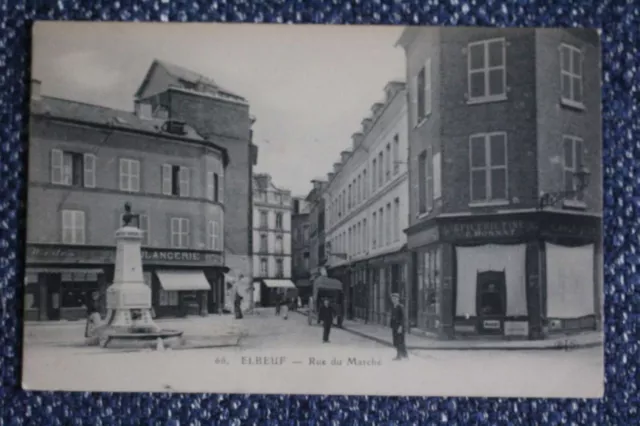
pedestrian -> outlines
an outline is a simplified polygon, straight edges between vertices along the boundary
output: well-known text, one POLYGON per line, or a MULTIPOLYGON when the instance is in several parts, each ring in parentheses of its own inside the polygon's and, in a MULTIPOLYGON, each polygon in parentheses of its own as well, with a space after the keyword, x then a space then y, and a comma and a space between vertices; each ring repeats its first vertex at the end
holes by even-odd
POLYGON ((96 291, 92 291, 87 295, 85 303, 87 311, 87 320, 85 330, 85 338, 93 337, 96 329, 101 325, 102 321, 98 306, 99 302, 99 293, 96 291))
POLYGON ((391 297, 393 305, 392 315, 390 323, 392 330, 393 344, 397 351, 397 355, 393 360, 399 360, 403 358, 408 358, 408 354, 405 341, 404 318, 404 311, 400 301, 399 294, 393 293, 391 297))
POLYGON ((289 301, 288 298, 287 299, 285 295, 282 306, 283 314, 283 319, 286 320, 288 319, 289 301))
POLYGON ((281 297, 280 293, 276 293, 276 295, 275 300, 276 298, 276 303, 275 312, 276 316, 279 316, 281 311, 281 297))
POLYGON ((329 299, 323 299, 323 304, 320 308, 318 316, 323 325, 323 343, 329 343, 329 337, 334 318, 334 310, 330 303, 329 299))
POLYGON ((238 319, 242 319, 243 317, 241 306, 241 305, 243 298, 240 294, 236 292, 235 297, 234 304, 235 318, 238 319))

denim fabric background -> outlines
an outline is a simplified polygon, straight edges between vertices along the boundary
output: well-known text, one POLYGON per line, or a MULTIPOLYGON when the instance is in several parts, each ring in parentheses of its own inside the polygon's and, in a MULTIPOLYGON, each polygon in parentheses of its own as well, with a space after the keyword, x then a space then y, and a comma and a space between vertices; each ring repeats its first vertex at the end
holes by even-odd
POLYGON ((2 331, 0 335, 0 425, 163 424, 368 424, 530 425, 535 424, 614 425, 640 424, 638 409, 638 389, 640 284, 636 268, 640 262, 638 237, 640 205, 640 158, 640 72, 640 2, 636 0, 550 0, 548 6, 526 0, 450 0, 449 4, 436 0, 309 0, 221 1, 153 0, 88 1, 72 0, 0 0, 0 312, 2 331), (602 400, 554 400, 331 397, 240 395, 98 394, 25 392, 20 390, 21 327, 17 312, 20 305, 25 215, 24 197, 27 103, 30 55, 30 22, 35 19, 76 20, 215 21, 255 22, 415 24, 518 26, 586 26, 603 28, 603 78, 605 271, 606 397, 602 400))

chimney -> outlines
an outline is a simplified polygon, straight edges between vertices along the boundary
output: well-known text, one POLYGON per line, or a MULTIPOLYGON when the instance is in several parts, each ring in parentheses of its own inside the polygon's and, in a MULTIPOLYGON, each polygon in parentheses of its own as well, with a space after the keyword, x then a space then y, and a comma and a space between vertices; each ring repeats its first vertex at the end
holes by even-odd
POLYGON ((366 134, 369 130, 373 122, 374 121, 370 118, 366 118, 361 121, 362 128, 362 133, 366 134))
POLYGON ((329 172, 327 175, 327 181, 331 181, 335 175, 335 173, 333 172, 329 172))
POLYGON ((376 117, 379 112, 384 106, 384 104, 379 102, 372 105, 371 110, 374 118, 375 117, 376 117))
POLYGON ((360 132, 357 132, 353 134, 352 133, 353 150, 355 151, 362 142, 364 139, 364 134, 360 132))
POLYGON ((33 100, 37 100, 37 101, 41 100, 41 81, 36 79, 32 79, 31 81, 30 92, 30 98, 33 100))
POLYGON ((394 81, 390 81, 385 87, 386 99, 387 102, 391 100, 399 91, 404 89, 405 88, 405 84, 401 82, 394 81))
POLYGON ((334 174, 340 173, 339 172, 341 168, 341 163, 336 162, 333 165, 334 174))
POLYGON ((342 151, 340 155, 341 155, 341 163, 344 164, 350 156, 351 154, 351 152, 346 150, 344 151, 342 151))

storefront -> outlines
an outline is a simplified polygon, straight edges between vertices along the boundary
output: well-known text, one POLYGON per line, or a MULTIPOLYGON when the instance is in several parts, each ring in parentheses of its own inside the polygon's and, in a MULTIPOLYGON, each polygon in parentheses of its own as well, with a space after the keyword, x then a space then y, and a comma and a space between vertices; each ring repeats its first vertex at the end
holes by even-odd
MULTIPOLYGON (((106 290, 113 280, 115 256, 115 248, 111 247, 29 244, 27 248, 27 258, 25 276, 25 320, 70 320, 86 318, 85 302, 91 291, 98 291, 101 296, 99 305, 102 315, 106 314, 105 298, 106 290)), ((223 282, 224 256, 219 252, 142 248, 143 280, 152 288, 152 305, 157 317, 170 316, 200 315, 208 313, 219 313, 224 304, 224 287, 223 282)))
POLYGON ((259 296, 260 305, 264 307, 274 306, 285 301, 290 302, 298 298, 298 293, 297 288, 291 280, 285 279, 263 279, 253 283, 260 287, 259 296))
POLYGON ((409 326, 445 337, 475 335, 537 339, 555 331, 594 329, 601 314, 600 304, 601 298, 601 218, 558 212, 533 212, 513 215, 473 216, 441 219, 409 229, 409 243, 412 248, 412 271, 411 300, 409 306, 409 326))
POLYGON ((404 248, 396 252, 356 262, 349 265, 340 266, 332 269, 328 275, 339 280, 344 284, 345 294, 345 313, 347 319, 357 319, 369 323, 388 325, 391 317, 391 303, 390 294, 399 293, 402 300, 406 300, 407 267, 409 252, 404 248))

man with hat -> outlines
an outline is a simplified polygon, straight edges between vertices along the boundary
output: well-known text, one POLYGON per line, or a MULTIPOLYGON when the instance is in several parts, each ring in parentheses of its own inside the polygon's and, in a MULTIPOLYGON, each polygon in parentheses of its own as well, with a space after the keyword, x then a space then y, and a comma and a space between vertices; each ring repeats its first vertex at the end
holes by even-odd
POLYGON ((318 317, 319 321, 323 323, 323 343, 329 343, 329 337, 335 314, 333 307, 330 304, 330 300, 327 298, 325 298, 322 305, 319 310, 318 317))
POLYGON ((407 348, 405 342, 404 317, 404 311, 402 306, 400 303, 400 298, 398 293, 393 293, 391 297, 393 305, 392 315, 390 323, 392 329, 393 343, 397 350, 397 355, 393 360, 399 360, 403 358, 408 358, 407 348))

